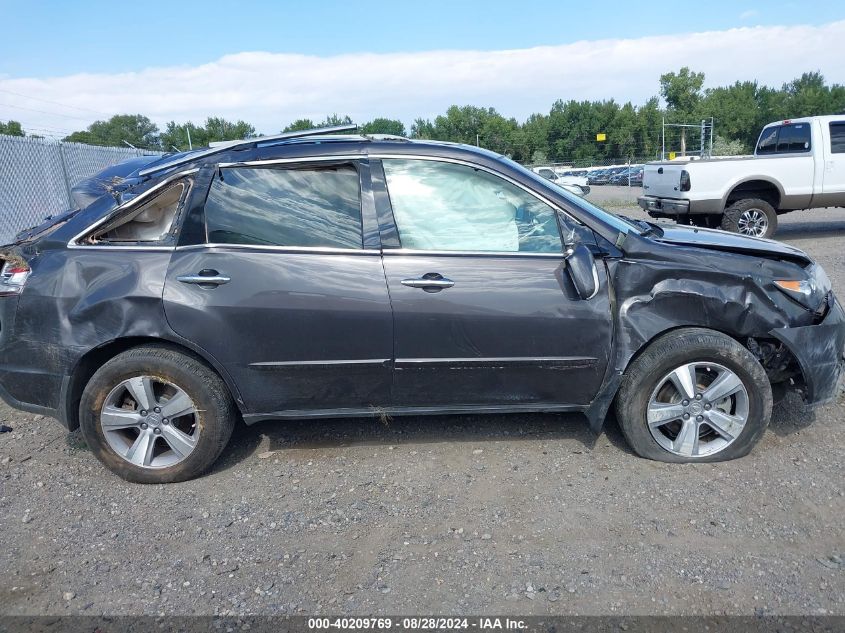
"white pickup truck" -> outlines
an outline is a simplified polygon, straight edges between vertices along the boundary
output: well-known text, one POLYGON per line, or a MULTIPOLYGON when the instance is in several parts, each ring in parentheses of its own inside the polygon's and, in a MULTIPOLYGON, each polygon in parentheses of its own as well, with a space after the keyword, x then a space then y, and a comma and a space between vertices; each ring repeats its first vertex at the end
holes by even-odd
POLYGON ((772 237, 776 231, 778 214, 796 210, 823 207, 845 207, 845 114, 835 116, 821 116, 780 121, 769 124, 762 130, 753 156, 697 160, 679 160, 649 163, 645 167, 643 179, 643 196, 638 198, 639 205, 653 217, 669 217, 681 223, 714 228, 760 237, 772 237))

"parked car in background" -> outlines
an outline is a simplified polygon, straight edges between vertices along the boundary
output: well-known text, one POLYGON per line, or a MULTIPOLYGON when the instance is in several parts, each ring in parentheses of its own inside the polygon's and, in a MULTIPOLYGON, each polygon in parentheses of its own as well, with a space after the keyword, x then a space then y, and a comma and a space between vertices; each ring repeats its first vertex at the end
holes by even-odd
POLYGON ((588 179, 588 184, 593 185, 605 185, 609 184, 612 177, 629 168, 626 166, 617 166, 605 169, 595 174, 592 178, 588 179))
POLYGON ((779 214, 816 207, 845 207, 845 114, 778 121, 770 124, 762 130, 753 156, 702 160, 680 160, 650 163, 645 168, 643 184, 644 194, 637 202, 653 217, 668 217, 682 223, 718 228, 751 236, 769 238, 775 234, 779 214))
POLYGON ((158 158, 105 184, 102 195, 84 208, 55 217, 0 250, 0 395, 12 406, 58 418, 69 430, 79 427, 92 453, 114 473, 134 482, 161 483, 189 479, 207 470, 227 444, 238 418, 249 424, 271 419, 470 413, 580 412, 598 432, 613 402, 623 434, 638 455, 667 462, 716 462, 746 455, 763 435, 772 411, 772 386, 799 390, 811 405, 834 398, 845 345, 845 315, 822 268, 796 247, 713 231, 661 226, 610 214, 500 155, 471 146, 338 134, 350 125, 226 143, 220 147, 158 158))
POLYGON ((584 195, 589 192, 588 182, 586 176, 573 174, 571 172, 559 173, 548 167, 533 168, 534 172, 559 185, 576 185, 583 193, 578 195, 584 195))
POLYGON ((642 168, 636 165, 631 166, 626 168, 610 177, 608 184, 627 187, 632 176, 634 176, 642 168))

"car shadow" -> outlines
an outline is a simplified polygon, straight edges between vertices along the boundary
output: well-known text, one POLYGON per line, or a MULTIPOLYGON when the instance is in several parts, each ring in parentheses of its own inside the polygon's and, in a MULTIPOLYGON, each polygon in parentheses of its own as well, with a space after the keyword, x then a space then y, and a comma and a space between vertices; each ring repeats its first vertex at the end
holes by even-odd
MULTIPOLYGON (((379 419, 371 417, 266 421, 250 426, 239 423, 228 446, 211 471, 225 471, 254 456, 259 451, 274 451, 274 458, 284 459, 286 452, 369 446, 392 446, 451 443, 473 444, 501 441, 538 441, 575 440, 586 453, 594 449, 598 441, 605 439, 615 448, 628 455, 635 455, 628 445, 611 410, 600 435, 591 432, 584 417, 577 414, 504 414, 388 417, 379 419)), ((786 437, 804 429, 815 421, 815 411, 804 404, 797 394, 791 393, 774 406, 769 429, 780 437, 786 437)))
POLYGON ((390 418, 339 418, 335 419, 266 421, 250 426, 240 423, 231 441, 212 471, 226 470, 251 457, 259 450, 277 452, 274 457, 283 459, 285 452, 366 446, 394 446, 444 443, 448 442, 474 444, 501 441, 536 441, 575 440, 586 452, 592 450, 600 439, 604 439, 625 453, 632 454, 613 416, 609 416, 600 436, 591 432, 584 417, 577 414, 500 414, 432 416, 402 416, 390 418))
POLYGON ((845 235, 845 221, 827 221, 821 222, 807 221, 809 222, 791 223, 779 224, 776 234, 776 239, 782 240, 791 238, 798 239, 808 239, 828 237, 839 235, 845 235))

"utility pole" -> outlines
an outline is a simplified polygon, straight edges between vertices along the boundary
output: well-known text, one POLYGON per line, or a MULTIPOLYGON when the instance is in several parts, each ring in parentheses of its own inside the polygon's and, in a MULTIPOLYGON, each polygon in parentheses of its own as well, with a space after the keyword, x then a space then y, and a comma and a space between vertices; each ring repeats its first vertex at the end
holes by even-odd
POLYGON ((665 142, 665 115, 662 119, 662 130, 661 134, 662 140, 661 161, 665 161, 665 155, 666 151, 665 142))
POLYGON ((189 122, 186 126, 187 138, 189 146, 189 150, 192 150, 192 144, 190 132, 190 124, 189 122))

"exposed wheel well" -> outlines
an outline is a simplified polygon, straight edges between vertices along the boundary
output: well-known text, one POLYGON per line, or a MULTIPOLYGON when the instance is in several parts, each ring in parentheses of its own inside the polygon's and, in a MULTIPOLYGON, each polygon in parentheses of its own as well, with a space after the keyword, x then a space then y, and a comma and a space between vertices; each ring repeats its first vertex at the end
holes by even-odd
POLYGON ((741 183, 734 188, 728 195, 725 202, 725 209, 738 200, 750 198, 759 198, 769 203, 775 210, 779 209, 780 205, 781 194, 776 185, 768 181, 762 180, 754 180, 741 183))
MULTIPOLYGON (((90 379, 101 366, 119 354, 133 348, 144 346, 150 346, 168 348, 190 356, 207 366, 220 376, 219 371, 203 357, 187 347, 171 341, 149 337, 127 337, 112 341, 89 351, 78 361, 71 374, 62 404, 65 408, 64 417, 70 430, 78 429, 79 423, 79 407, 82 393, 90 379)), ((237 403, 237 394, 233 393, 233 397, 237 403)), ((225 377, 221 376, 224 381, 228 383, 225 377)))
POLYGON ((659 338, 672 332, 682 329, 706 329, 723 334, 733 339, 752 353, 763 367, 772 383, 792 381, 799 390, 804 386, 804 377, 797 360, 794 356, 780 341, 767 337, 740 336, 732 332, 707 326, 690 324, 676 326, 662 331, 656 334, 633 353, 626 363, 624 372, 627 372, 637 358, 641 355, 659 338))

